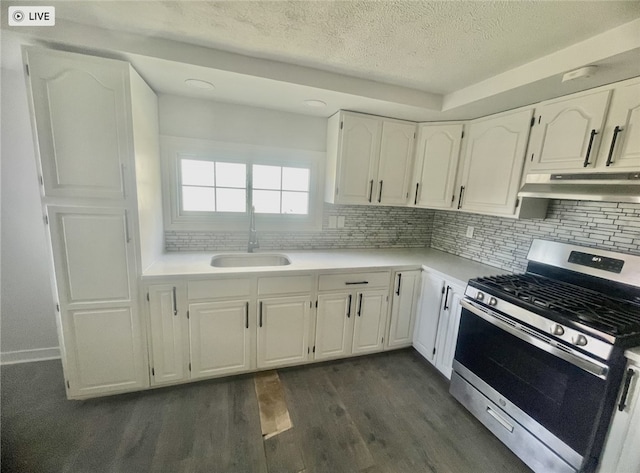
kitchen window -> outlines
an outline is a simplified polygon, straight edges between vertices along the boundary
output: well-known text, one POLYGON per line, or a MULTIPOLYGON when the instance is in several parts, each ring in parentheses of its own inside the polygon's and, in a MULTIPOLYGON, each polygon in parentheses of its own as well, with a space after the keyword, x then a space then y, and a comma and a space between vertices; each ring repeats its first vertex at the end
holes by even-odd
POLYGON ((179 164, 179 176, 181 192, 180 207, 182 213, 201 212, 245 212, 253 205, 257 214, 276 214, 309 215, 309 198, 310 168, 303 167, 280 166, 236 163, 187 158, 181 158, 179 164))
POLYGON ((163 137, 164 181, 170 191, 165 195, 165 228, 179 230, 232 231, 245 230, 248 224, 249 209, 254 206, 258 230, 277 231, 315 230, 321 228, 322 210, 322 196, 320 188, 318 165, 323 153, 295 150, 283 150, 245 145, 168 137, 163 137))

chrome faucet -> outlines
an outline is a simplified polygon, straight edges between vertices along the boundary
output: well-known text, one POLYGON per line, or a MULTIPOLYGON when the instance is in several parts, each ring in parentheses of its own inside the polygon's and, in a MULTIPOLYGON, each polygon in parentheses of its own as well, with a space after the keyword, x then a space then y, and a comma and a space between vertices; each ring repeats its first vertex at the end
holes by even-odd
POLYGON ((249 234, 248 249, 248 253, 253 253, 254 249, 259 248, 259 243, 257 233, 255 226, 255 208, 256 207, 252 206, 250 212, 250 223, 249 234))

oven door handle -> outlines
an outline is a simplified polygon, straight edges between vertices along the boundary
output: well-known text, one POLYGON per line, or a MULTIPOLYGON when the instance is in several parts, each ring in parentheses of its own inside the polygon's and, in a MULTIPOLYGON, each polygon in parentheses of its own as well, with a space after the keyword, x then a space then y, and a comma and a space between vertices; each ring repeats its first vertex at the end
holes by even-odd
POLYGON ((526 342, 570 363, 575 366, 585 371, 602 379, 606 379, 609 370, 606 366, 565 351, 550 344, 544 340, 536 337, 522 330, 516 325, 511 325, 501 320, 486 309, 481 308, 471 301, 465 299, 461 301, 461 306, 488 322, 526 342))

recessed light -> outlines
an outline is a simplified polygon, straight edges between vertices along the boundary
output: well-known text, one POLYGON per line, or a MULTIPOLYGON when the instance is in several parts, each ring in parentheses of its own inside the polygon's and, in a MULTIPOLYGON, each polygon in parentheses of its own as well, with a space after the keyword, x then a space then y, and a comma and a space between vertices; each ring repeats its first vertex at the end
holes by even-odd
POLYGON ((306 106, 320 108, 324 107, 327 105, 324 101, 315 99, 308 99, 303 102, 306 106))
POLYGON ((215 88, 215 86, 211 83, 210 82, 198 79, 185 79, 185 84, 191 87, 201 89, 208 89, 210 90, 215 88))

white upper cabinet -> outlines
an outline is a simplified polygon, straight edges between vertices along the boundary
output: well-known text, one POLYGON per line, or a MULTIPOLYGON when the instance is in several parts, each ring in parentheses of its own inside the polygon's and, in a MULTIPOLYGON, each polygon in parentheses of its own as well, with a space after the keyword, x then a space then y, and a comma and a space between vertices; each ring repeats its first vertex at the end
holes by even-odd
POLYGON ((124 62, 41 49, 29 48, 24 52, 28 67, 43 183, 45 196, 121 199, 125 198, 124 166, 129 165, 130 147, 130 108, 125 85, 128 81, 129 66, 124 62))
POLYGON ((419 126, 416 151, 416 160, 414 170, 414 179, 411 198, 413 204, 419 207, 443 209, 450 209, 454 206, 455 194, 454 188, 458 167, 463 128, 462 124, 423 124, 419 126))
POLYGON ((602 136, 602 142, 596 165, 599 170, 640 170, 640 80, 635 80, 623 83, 614 89, 607 120, 602 136))
POLYGON ((383 121, 377 180, 377 202, 388 205, 403 205, 407 203, 413 160, 414 145, 416 130, 415 124, 410 124, 393 121, 383 121))
POLYGON ((531 148, 533 156, 530 171, 543 171, 569 170, 585 168, 592 170, 595 166, 597 154, 601 141, 601 135, 609 101, 610 90, 599 90, 599 91, 582 94, 576 97, 568 97, 544 103, 537 107, 531 148))
POLYGON ((327 157, 325 199, 328 203, 379 205, 403 205, 407 203, 408 188, 410 184, 415 134, 415 124, 368 115, 349 112, 340 112, 329 118, 327 136, 327 157))
POLYGON ((457 192, 458 209, 474 212, 503 216, 512 216, 516 214, 517 193, 520 187, 526 149, 528 141, 533 108, 497 115, 472 121, 468 129, 468 138, 465 147, 464 164, 461 185, 457 192))

